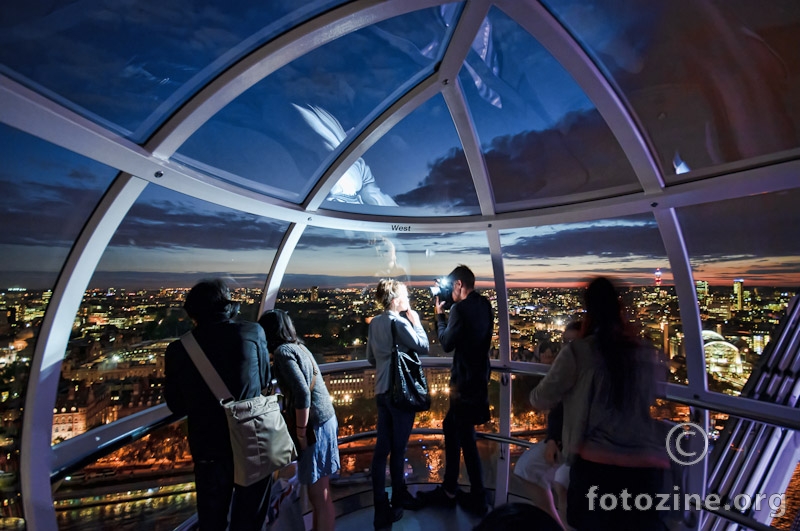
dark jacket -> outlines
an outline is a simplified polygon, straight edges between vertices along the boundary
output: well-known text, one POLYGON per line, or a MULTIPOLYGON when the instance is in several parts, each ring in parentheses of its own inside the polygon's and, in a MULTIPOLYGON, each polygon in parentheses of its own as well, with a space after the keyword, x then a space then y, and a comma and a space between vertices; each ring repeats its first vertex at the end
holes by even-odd
POLYGON ((438 338, 445 352, 454 351, 450 382, 450 395, 451 407, 464 408, 470 415, 474 424, 480 424, 489 420, 488 384, 490 374, 489 353, 493 328, 493 310, 488 298, 472 290, 465 299, 456 303, 451 308, 448 320, 444 314, 438 314, 438 338))
MULTIPOLYGON (((226 417, 218 400, 210 390, 180 341, 176 340, 167 347, 165 358, 165 400, 171 411, 180 415, 186 415, 188 420, 188 438, 193 460, 232 459, 232 455, 226 417)), ((251 322, 237 322, 226 320, 199 324, 193 331, 196 340, 236 400, 255 397, 265 388, 270 380, 269 356, 264 332, 259 324, 251 322)))

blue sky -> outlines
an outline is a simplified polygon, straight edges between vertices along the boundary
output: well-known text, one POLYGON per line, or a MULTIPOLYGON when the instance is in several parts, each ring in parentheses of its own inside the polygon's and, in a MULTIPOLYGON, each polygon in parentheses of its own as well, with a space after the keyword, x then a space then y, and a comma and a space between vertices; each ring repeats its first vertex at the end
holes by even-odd
MULTIPOLYGON (((68 2, 43 12, 34 5, 9 11, 3 20, 0 52, 0 70, 59 94, 56 98, 97 121, 141 139, 194 89, 221 69, 218 59, 233 59, 297 21, 336 2, 316 2, 295 13, 291 2, 272 2, 266 14, 255 9, 257 3, 226 4, 212 1, 180 4, 142 3, 138 11, 75 10, 68 2), (155 39, 141 39, 143 32, 155 32, 155 39)), ((447 7, 411 13, 344 36, 283 67, 254 86, 197 131, 178 152, 208 169, 215 167, 251 187, 293 201, 300 202, 334 154, 292 105, 319 105, 334 115, 348 135, 345 144, 410 83, 432 71, 453 22, 447 7)), ((499 212, 539 199, 558 201, 572 194, 638 185, 629 163, 589 98, 539 43, 494 7, 458 76, 485 155, 499 212)), ((127 284, 189 285, 200 276, 225 275, 255 286, 261 286, 287 224, 225 209, 149 185, 121 224, 99 265, 92 285, 127 284)), ((0 223, 0 286, 52 287, 72 243, 117 171, 0 125, 0 223)), ((800 223, 798 190, 678 210, 696 277, 724 284, 739 276, 770 284, 800 284, 800 240, 792 233, 800 223)), ((565 284, 581 281, 592 270, 618 274, 631 282, 648 283, 656 266, 672 278, 653 217, 637 217, 503 232, 501 236, 508 285, 565 284)), ((363 155, 379 187, 395 201, 405 215, 465 215, 478 213, 478 203, 459 140, 443 97, 437 94, 400 122, 363 155)), ((411 282, 425 283, 463 262, 487 281, 492 277, 485 234, 381 235, 307 229, 287 270, 286 286, 369 283, 385 271, 400 267, 411 282), (392 245, 396 258, 388 269, 384 261, 392 245)), ((633 53, 614 69, 631 74, 639 65, 636 57, 652 43, 640 35, 623 44, 633 53)), ((622 44, 608 38, 617 28, 609 25, 609 33, 585 31, 586 42, 599 51, 622 44)), ((575 3, 558 3, 556 10, 578 29, 584 15, 575 3)), ((637 20, 633 13, 625 13, 614 25, 637 20)), ((323 207, 353 210, 328 202, 323 207)))

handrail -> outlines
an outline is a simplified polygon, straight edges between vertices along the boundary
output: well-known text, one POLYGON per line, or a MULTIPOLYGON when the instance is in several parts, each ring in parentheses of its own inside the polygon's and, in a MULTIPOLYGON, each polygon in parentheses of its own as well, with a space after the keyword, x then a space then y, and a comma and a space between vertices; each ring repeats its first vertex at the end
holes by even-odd
MULTIPOLYGON (((155 422, 137 426, 116 436, 113 444, 108 444, 101 447, 92 446, 92 450, 77 456, 68 455, 71 447, 75 447, 80 440, 84 438, 94 441, 100 430, 112 430, 132 421, 132 415, 95 429, 53 447, 57 457, 51 481, 54 482, 87 464, 148 433, 157 427, 180 420, 180 418, 171 415, 165 404, 159 404, 136 415, 158 412, 155 422)), ((671 393, 668 389, 683 389, 675 384, 667 384, 668 392, 664 398, 686 405, 719 412, 800 432, 800 420, 792 416, 777 418, 771 415, 767 416, 739 409, 732 405, 713 403, 698 398, 671 393)), ((366 360, 322 364, 320 368, 323 375, 372 368, 366 360)), ((492 370, 503 373, 530 375, 542 375, 542 364, 531 364, 531 370, 519 367, 522 362, 513 362, 511 367, 505 367, 499 364, 498 360, 492 360, 492 370)), ((422 357, 423 367, 450 367, 453 358, 445 357, 422 357)), ((787 409, 795 409, 780 406, 787 409)))

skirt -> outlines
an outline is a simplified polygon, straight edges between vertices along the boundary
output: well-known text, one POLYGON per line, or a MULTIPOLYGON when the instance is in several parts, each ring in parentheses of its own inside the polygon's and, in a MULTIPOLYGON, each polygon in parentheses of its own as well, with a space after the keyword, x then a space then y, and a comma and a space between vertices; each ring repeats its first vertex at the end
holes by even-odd
POLYGON ((334 414, 329 420, 314 428, 317 441, 301 453, 297 467, 298 480, 301 484, 308 485, 315 483, 322 477, 329 476, 338 471, 340 467, 340 462, 338 446, 338 422, 334 414))

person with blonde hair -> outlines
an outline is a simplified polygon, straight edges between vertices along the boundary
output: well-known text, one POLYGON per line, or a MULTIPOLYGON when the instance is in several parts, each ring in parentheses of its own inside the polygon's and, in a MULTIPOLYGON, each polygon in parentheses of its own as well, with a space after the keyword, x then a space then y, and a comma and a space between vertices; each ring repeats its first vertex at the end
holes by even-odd
POLYGON ((411 309, 407 287, 402 282, 392 279, 381 279, 377 285, 376 300, 383 312, 372 319, 369 325, 367 348, 367 358, 370 364, 376 367, 375 391, 378 413, 376 442, 371 469, 375 512, 373 524, 376 529, 387 527, 401 518, 404 509, 415 510, 419 508, 418 502, 407 490, 404 477, 405 455, 408 441, 414 423, 415 412, 393 407, 390 398, 390 373, 392 358, 392 350, 395 344, 404 349, 412 350, 419 355, 428 355, 429 341, 416 311, 411 309), (391 504, 385 492, 385 471, 388 456, 392 490, 391 504))

